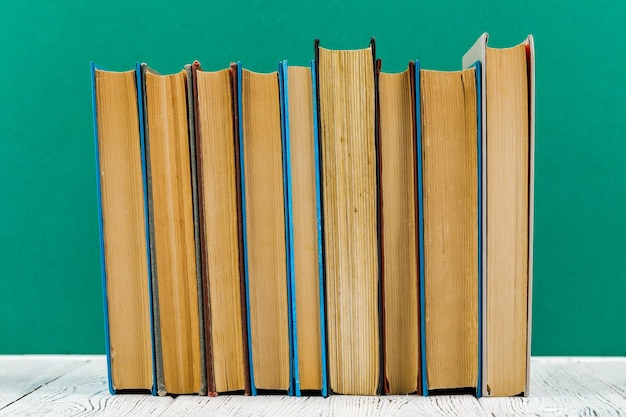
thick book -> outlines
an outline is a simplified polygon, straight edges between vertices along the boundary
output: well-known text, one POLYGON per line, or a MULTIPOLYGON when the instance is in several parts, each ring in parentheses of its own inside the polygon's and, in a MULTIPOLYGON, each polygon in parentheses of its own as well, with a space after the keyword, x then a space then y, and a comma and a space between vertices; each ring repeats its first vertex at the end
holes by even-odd
POLYGON ((418 178, 420 279, 423 394, 466 391, 480 395, 480 267, 480 139, 480 122, 479 65, 460 71, 448 71, 416 70, 418 129, 418 178))
POLYGON ((204 361, 202 290, 197 253, 198 217, 196 187, 193 180, 195 176, 193 118, 190 114, 189 68, 173 75, 160 75, 142 64, 141 69, 141 84, 143 96, 143 120, 145 136, 149 233, 152 286, 154 347, 158 395, 177 394, 206 393, 206 377, 204 361))
POLYGON ((321 160, 321 181, 323 216, 324 271, 327 299, 326 323, 328 348, 329 384, 330 391, 341 394, 373 395, 381 392, 382 370, 381 306, 380 217, 378 191, 379 163, 377 155, 378 119, 377 76, 374 42, 373 38, 370 47, 358 50, 333 50, 320 47, 319 41, 315 41, 319 141, 321 160))
POLYGON ((324 280, 321 227, 321 206, 318 141, 315 66, 313 61, 309 67, 289 66, 286 60, 279 65, 283 143, 283 155, 287 229, 288 254, 291 309, 290 313, 293 373, 292 394, 299 396, 303 393, 320 393, 323 397, 328 395, 327 384, 324 280))
POLYGON ((482 308, 483 332, 483 372, 482 393, 486 396, 503 396, 528 395, 531 331, 534 189, 535 88, 534 43, 532 35, 519 45, 509 48, 492 48, 487 46, 488 36, 485 32, 462 58, 463 66, 468 67, 478 61, 481 65, 482 97, 481 115, 483 128, 481 139, 483 150, 482 156, 483 218, 482 226, 483 302, 482 308))
POLYGON ((119 72, 106 71, 91 63, 91 71, 98 207, 105 328, 105 335, 109 391, 113 394, 125 390, 149 390, 156 393, 156 370, 153 359, 151 284, 146 188, 145 142, 143 133, 140 79, 139 66, 134 70, 119 72))
POLYGON ((286 231, 285 184, 280 91, 278 71, 263 74, 245 70, 239 62, 236 67, 239 147, 240 152, 244 270, 246 293, 250 387, 253 396, 260 390, 288 392, 292 390, 292 359, 290 307, 288 236, 286 231))
POLYGON ((411 62, 405 71, 395 74, 380 72, 379 77, 380 123, 380 157, 381 169, 380 178, 382 269, 383 294, 384 386, 386 394, 404 394, 420 392, 419 298, 418 291, 417 188, 415 102, 415 65, 411 62))
POLYGON ((203 71, 197 61, 191 67, 194 108, 198 200, 200 253, 203 297, 207 385, 208 394, 213 396, 223 392, 243 391, 250 395, 244 272, 242 244, 241 199, 237 107, 236 67, 232 67, 218 71, 203 71))

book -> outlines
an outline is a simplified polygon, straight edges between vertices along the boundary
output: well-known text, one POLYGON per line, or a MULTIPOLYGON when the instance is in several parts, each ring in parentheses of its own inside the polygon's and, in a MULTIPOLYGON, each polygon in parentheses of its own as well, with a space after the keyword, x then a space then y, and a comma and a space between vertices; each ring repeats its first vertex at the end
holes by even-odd
POLYGON ((479 221, 480 217, 479 178, 479 99, 476 67, 460 71, 442 71, 422 70, 416 71, 416 83, 419 87, 418 172, 420 224, 419 230, 420 250, 420 280, 422 328, 423 395, 444 390, 469 390, 476 394, 479 384, 480 322, 479 318, 480 280, 479 221))
POLYGON ((483 303, 483 395, 490 396, 528 395, 531 319, 533 228, 534 152, 534 39, 530 35, 522 44, 508 48, 487 48, 488 35, 484 33, 463 57, 464 68, 479 60, 482 67, 482 118, 484 127, 481 140, 483 144, 482 166, 484 192, 482 196, 484 210, 483 233, 484 296, 483 303))
POLYGON ((238 62, 237 69, 239 138, 241 172, 243 243, 245 273, 251 394, 256 395, 258 389, 278 391, 290 391, 292 382, 290 311, 286 222, 281 109, 278 72, 263 74, 245 70, 238 62))
POLYGON ((381 334, 379 314, 381 300, 378 191, 377 128, 377 79, 373 38, 370 46, 360 50, 333 50, 320 47, 317 40, 315 44, 319 134, 320 140, 324 259, 327 301, 327 336, 330 391, 341 394, 372 395, 381 392, 381 334))
POLYGON ((395 74, 379 72, 380 127, 380 159, 381 163, 380 186, 380 195, 382 211, 382 258, 384 353, 385 392, 389 394, 406 394, 420 391, 420 364, 418 275, 416 145, 415 104, 415 65, 411 63, 405 71, 395 74))
POLYGON ((239 151, 236 96, 236 68, 229 68, 212 72, 202 70, 197 61, 191 66, 193 85, 196 154, 198 191, 200 253, 203 290, 204 336, 205 334, 207 389, 210 396, 225 392, 242 391, 250 395, 244 273, 242 242, 239 151))
POLYGON ((140 104, 141 90, 136 87, 139 74, 136 70, 121 72, 106 71, 91 63, 91 71, 100 241, 104 307, 106 348, 109 391, 114 394, 122 390, 155 390, 156 377, 152 351, 152 322, 147 215, 147 210, 143 127, 140 122, 142 108, 140 104))
POLYGON ((188 112, 189 81, 187 69, 171 75, 159 75, 143 64, 141 68, 146 146, 149 233, 154 317, 154 345, 158 395, 173 394, 206 393, 202 316, 202 289, 198 269, 195 235, 197 231, 194 203, 197 199, 192 182, 194 175, 192 163, 193 135, 189 133, 194 128, 188 112))
POLYGON ((287 61, 283 61, 279 67, 283 131, 283 158, 285 173, 287 224, 291 303, 293 382, 293 394, 300 396, 302 392, 317 392, 327 397, 326 335, 325 324, 321 223, 321 206, 317 125, 317 106, 315 100, 315 66, 313 61, 309 67, 289 66, 287 61))

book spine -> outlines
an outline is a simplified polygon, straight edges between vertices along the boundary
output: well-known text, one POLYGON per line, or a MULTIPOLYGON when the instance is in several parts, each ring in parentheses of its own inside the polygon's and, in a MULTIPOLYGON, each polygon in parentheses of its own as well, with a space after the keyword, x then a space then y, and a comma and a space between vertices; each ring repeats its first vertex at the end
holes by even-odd
POLYGON ((100 260, 102 285, 103 303, 105 342, 109 392, 113 395, 117 394, 112 378, 110 340, 108 310, 108 304, 106 278, 106 265, 104 245, 103 211, 102 206, 101 178, 99 148, 98 130, 97 105, 96 74, 97 67, 93 61, 90 64, 92 95, 92 104, 94 132, 95 157, 96 173, 97 198, 100 245, 100 260))
POLYGON ((240 236, 240 263, 242 282, 242 315, 244 331, 244 341, 248 342, 244 347, 244 356, 246 356, 247 366, 249 381, 249 387, 246 388, 246 394, 255 396, 257 392, 254 380, 254 375, 252 355, 252 345, 249 309, 250 301, 248 272, 247 245, 245 185, 245 176, 243 175, 244 159, 244 145, 242 111, 242 91, 241 87, 242 77, 242 66, 240 61, 235 64, 231 64, 231 72, 233 76, 233 94, 235 98, 234 103, 236 152, 238 161, 236 161, 238 181, 238 192, 240 216, 240 226, 239 230, 240 236))
POLYGON ((299 376, 299 363, 298 358, 296 301, 294 242, 291 167, 288 92, 288 64, 286 60, 279 63, 278 67, 282 140, 283 166, 285 226, 286 256, 287 261, 286 266, 288 305, 289 318, 288 316, 290 363, 290 380, 289 395, 301 396, 299 376))
POLYGON ((317 72, 316 61, 311 61, 310 65, 312 78, 312 97, 314 141, 315 174, 316 196, 316 213, 318 244, 319 287, 320 307, 321 362, 322 384, 321 394, 324 398, 328 396, 328 382, 326 326, 325 290, 324 269, 323 234, 322 198, 321 187, 320 153, 319 142, 318 100, 317 89, 317 72))

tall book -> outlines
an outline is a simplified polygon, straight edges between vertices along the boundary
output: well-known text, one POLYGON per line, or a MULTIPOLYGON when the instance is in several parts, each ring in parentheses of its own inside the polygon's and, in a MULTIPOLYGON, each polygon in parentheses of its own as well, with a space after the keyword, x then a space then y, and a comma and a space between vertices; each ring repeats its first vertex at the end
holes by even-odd
POLYGON ((310 67, 289 66, 284 60, 279 67, 283 131, 283 160, 285 172, 285 187, 287 219, 288 254, 291 303, 293 382, 293 394, 300 396, 302 392, 316 392, 327 396, 326 342, 322 250, 321 221, 321 206, 317 119, 315 66, 313 61, 310 67))
POLYGON ((416 71, 418 89, 418 160, 420 268, 420 279, 422 331, 423 395, 454 390, 466 390, 479 394, 480 361, 480 238, 479 137, 479 107, 478 80, 479 70, 477 66, 466 70, 449 72, 425 70, 416 71))
POLYGON ((534 44, 532 35, 519 45, 509 48, 487 48, 488 35, 484 33, 463 57, 463 66, 468 67, 478 60, 482 67, 482 95, 484 99, 481 107, 483 130, 481 139, 484 151, 482 155, 484 220, 482 226, 484 244, 482 254, 484 268, 483 335, 483 394, 487 396, 528 395, 530 352, 533 239, 534 149, 534 76, 534 44))
POLYGON ((420 391, 420 366, 418 272, 416 150, 415 99, 415 67, 412 62, 405 71, 395 74, 380 72, 379 77, 380 123, 380 159, 381 163, 380 186, 380 195, 382 211, 383 309, 385 392, 389 394, 406 394, 420 391))
POLYGON ((189 112, 189 69, 170 75, 159 75, 143 64, 141 69, 146 143, 147 183, 153 302, 154 307, 154 344, 158 395, 206 393, 206 380, 204 362, 204 343, 202 323, 202 288, 199 273, 196 236, 197 232, 197 212, 194 206, 197 201, 193 180, 195 176, 193 120, 189 112))
POLYGON ((240 169, 239 161, 240 153, 238 138, 236 67, 213 72, 203 71, 197 62, 192 65, 196 155, 198 183, 198 198, 203 295, 207 385, 209 396, 222 392, 243 391, 250 395, 248 357, 244 271, 242 244, 240 169))
POLYGON ((143 126, 141 122, 141 89, 137 88, 140 73, 136 70, 121 72, 104 71, 91 62, 91 67, 99 224, 105 324, 105 332, 109 389, 112 395, 121 390, 156 390, 156 377, 152 351, 152 310, 151 303, 147 211, 143 126))
POLYGON ((292 382, 291 345, 288 248, 286 228, 285 189, 283 155, 281 107, 278 72, 263 74, 247 70, 237 63, 237 93, 242 201, 243 248, 244 254, 251 394, 255 395, 258 389, 278 391, 290 391, 292 382))
POLYGON ((318 121, 320 139, 324 258, 327 302, 327 335, 330 391, 342 394, 371 395, 381 392, 381 365, 380 274, 381 270, 379 229, 377 135, 377 73, 375 69, 375 49, 373 38, 370 47, 359 50, 333 50, 322 48, 316 40, 315 49, 317 75, 318 121))

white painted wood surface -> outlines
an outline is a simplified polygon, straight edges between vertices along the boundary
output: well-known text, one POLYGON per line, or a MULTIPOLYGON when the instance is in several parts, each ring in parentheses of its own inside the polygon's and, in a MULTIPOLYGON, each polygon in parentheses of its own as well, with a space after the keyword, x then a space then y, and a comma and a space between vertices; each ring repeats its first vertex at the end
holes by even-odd
POLYGON ((154 397, 149 395, 127 394, 112 396, 107 392, 106 365, 104 356, 0 356, 0 416, 89 416, 96 415, 119 416, 265 416, 269 417, 294 416, 439 416, 626 416, 626 358, 532 358, 530 396, 526 398, 483 398, 478 400, 470 396, 437 396, 433 397, 401 396, 361 397, 355 396, 307 397, 297 398, 285 396, 220 396, 213 398, 196 396, 154 397))

